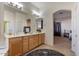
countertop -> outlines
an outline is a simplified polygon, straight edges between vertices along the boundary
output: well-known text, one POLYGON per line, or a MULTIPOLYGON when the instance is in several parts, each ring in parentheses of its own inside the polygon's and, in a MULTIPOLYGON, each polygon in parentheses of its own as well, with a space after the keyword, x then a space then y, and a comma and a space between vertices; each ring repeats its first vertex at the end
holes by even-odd
POLYGON ((41 34, 45 32, 38 32, 36 33, 30 33, 24 34, 12 35, 6 35, 6 38, 11 38, 16 37, 27 36, 32 35, 41 34))

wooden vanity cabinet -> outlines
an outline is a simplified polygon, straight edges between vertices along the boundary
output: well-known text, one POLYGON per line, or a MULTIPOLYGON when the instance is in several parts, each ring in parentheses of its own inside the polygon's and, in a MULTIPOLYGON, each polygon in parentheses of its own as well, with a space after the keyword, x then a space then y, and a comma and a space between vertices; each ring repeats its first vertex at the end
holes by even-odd
POLYGON ((25 53, 29 51, 29 49, 28 38, 26 35, 24 38, 23 36, 23 53, 25 53))
POLYGON ((10 38, 9 41, 9 49, 8 54, 12 56, 15 56, 23 54, 22 53, 22 38, 21 37, 17 37, 15 38, 10 38))
POLYGON ((44 43, 45 38, 45 34, 38 34, 34 35, 24 36, 19 37, 9 38, 9 48, 8 55, 13 56, 23 55, 25 53, 31 50, 40 45, 44 43))
POLYGON ((29 36, 29 50, 30 50, 36 47, 37 45, 38 47, 38 35, 31 35, 33 36, 29 36))

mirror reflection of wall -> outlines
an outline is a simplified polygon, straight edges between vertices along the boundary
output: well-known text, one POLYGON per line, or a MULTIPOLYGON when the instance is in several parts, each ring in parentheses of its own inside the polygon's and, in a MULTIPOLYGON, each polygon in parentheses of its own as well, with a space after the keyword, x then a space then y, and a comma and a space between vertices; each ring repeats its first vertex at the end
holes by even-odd
POLYGON ((31 31, 31 19, 26 19, 26 26, 24 26, 23 31, 25 34, 28 33, 32 32, 31 31))
POLYGON ((26 22, 27 22, 27 26, 29 26, 30 28, 31 24, 31 19, 27 19, 26 22))
POLYGON ((40 33, 43 28, 43 19, 42 18, 38 18, 36 21, 37 29, 38 33, 39 31, 40 33))
POLYGON ((8 21, 4 21, 4 33, 7 34, 8 34, 9 30, 8 26, 9 24, 9 22, 8 21))

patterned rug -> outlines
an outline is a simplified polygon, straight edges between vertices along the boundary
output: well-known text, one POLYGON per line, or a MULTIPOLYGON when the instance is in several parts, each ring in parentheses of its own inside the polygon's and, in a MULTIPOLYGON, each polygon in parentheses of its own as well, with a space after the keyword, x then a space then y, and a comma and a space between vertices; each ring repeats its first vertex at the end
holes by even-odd
POLYGON ((40 49, 33 51, 26 55, 27 56, 65 56, 63 54, 54 50, 46 49, 40 49))

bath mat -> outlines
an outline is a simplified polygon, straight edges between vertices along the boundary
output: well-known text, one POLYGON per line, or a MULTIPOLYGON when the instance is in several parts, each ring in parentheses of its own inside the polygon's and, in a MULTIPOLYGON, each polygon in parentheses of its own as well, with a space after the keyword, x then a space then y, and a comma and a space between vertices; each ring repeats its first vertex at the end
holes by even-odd
POLYGON ((34 51, 33 51, 26 55, 27 56, 63 56, 65 55, 57 51, 49 49, 39 49, 34 51))

